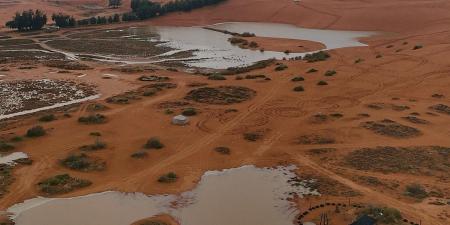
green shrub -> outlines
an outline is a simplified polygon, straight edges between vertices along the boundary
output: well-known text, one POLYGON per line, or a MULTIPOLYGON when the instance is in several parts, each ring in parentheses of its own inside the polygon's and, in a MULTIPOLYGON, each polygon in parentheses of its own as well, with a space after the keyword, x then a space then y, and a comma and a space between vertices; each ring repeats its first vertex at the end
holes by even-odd
POLYGON ((15 146, 11 144, 1 141, 0 142, 0 152, 5 152, 10 151, 15 149, 15 146))
POLYGON ((76 189, 81 188, 88 186, 92 184, 92 182, 88 180, 75 178, 70 176, 69 174, 61 174, 44 180, 39 183, 38 184, 41 191, 48 194, 57 194, 66 193, 76 189))
POLYGON ((305 79, 301 76, 297 76, 293 78, 292 77, 291 81, 294 82, 304 81, 305 79))
POLYGON ((324 75, 327 76, 333 76, 338 73, 334 70, 329 70, 327 71, 326 71, 324 75))
POLYGON ((61 159, 61 164, 66 167, 71 169, 78 170, 87 170, 91 165, 86 154, 73 154, 75 155, 71 155, 66 158, 62 160, 61 159))
POLYGON ((275 71, 282 71, 288 68, 288 66, 284 64, 280 64, 276 66, 275 71))
POLYGON ((298 86, 294 88, 293 91, 298 92, 303 92, 304 90, 303 86, 298 86))
POLYGON ((47 133, 46 132, 42 126, 36 126, 31 128, 27 131, 26 136, 29 137, 38 137, 43 136, 47 133))
POLYGON ((143 158, 148 157, 148 153, 146 151, 140 150, 136 152, 135 152, 132 154, 131 155, 132 158, 143 158))
POLYGON ((216 147, 214 150, 219 153, 221 154, 228 155, 232 152, 231 151, 230 148, 221 146, 220 147, 216 147))
POLYGON ((415 45, 413 48, 413 50, 417 50, 423 48, 423 46, 421 45, 415 45))
POLYGON ((322 86, 327 85, 329 84, 325 81, 322 80, 318 82, 317 85, 322 86))
POLYGON ((159 177, 158 182, 165 183, 171 183, 176 181, 178 177, 177 176, 174 172, 170 172, 166 174, 159 177))
POLYGON ((80 117, 78 120, 78 122, 86 124, 98 124, 105 123, 106 121, 106 116, 105 116, 101 114, 94 114, 96 115, 91 115, 84 117, 80 117))
POLYGON ((314 68, 312 68, 308 70, 307 73, 313 73, 318 72, 318 70, 314 68))
POLYGON ((225 78, 223 75, 219 74, 214 74, 207 77, 209 78, 207 79, 212 80, 226 80, 226 76, 225 78))
POLYGON ((407 185, 406 188, 405 195, 415 198, 419 199, 423 199, 429 196, 426 190, 419 184, 409 184, 411 185, 407 185))
POLYGON ((187 116, 193 116, 197 115, 197 110, 194 108, 187 108, 182 111, 182 115, 187 116))
POLYGON ((39 118, 39 121, 44 122, 48 122, 56 120, 56 116, 53 114, 47 114, 49 115, 45 115, 39 118))
POLYGON ((145 148, 150 149, 162 149, 164 146, 160 141, 158 138, 154 137, 150 138, 144 146, 145 148))
POLYGON ((104 149, 107 147, 107 144, 103 142, 98 139, 97 138, 94 144, 93 144, 81 146, 80 149, 82 151, 95 151, 99 150, 104 149))
POLYGON ((262 134, 254 132, 247 132, 249 133, 244 133, 244 139, 250 141, 254 142, 262 138, 263 136, 262 134))
POLYGON ((9 140, 12 142, 19 142, 23 141, 23 137, 19 136, 15 136, 9 140))
POLYGON ((313 62, 324 61, 331 57, 330 56, 327 52, 323 51, 321 51, 314 53, 310 54, 306 54, 303 58, 303 60, 306 60, 308 62, 313 62))

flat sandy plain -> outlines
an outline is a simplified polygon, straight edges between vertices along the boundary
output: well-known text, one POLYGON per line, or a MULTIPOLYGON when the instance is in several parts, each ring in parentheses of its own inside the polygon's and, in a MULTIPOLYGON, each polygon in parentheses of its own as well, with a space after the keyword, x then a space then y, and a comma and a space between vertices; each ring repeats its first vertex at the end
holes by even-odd
MULTIPOLYGON (((385 160, 392 165, 411 163, 402 156, 358 158, 353 153, 360 149, 380 146, 401 148, 431 146, 450 147, 450 115, 429 108, 437 104, 450 105, 450 22, 448 1, 401 0, 366 0, 362 1, 306 0, 297 3, 287 0, 230 0, 225 3, 187 13, 177 13, 145 22, 114 25, 115 27, 141 25, 207 25, 222 22, 240 21, 286 23, 309 28, 349 30, 378 31, 379 35, 362 40, 368 47, 345 48, 330 51, 331 58, 322 62, 282 61, 288 68, 282 71, 274 71, 275 65, 252 71, 246 74, 265 74, 271 81, 251 80, 235 80, 233 75, 224 81, 216 81, 182 72, 166 70, 156 65, 153 72, 126 73, 112 70, 113 65, 93 62, 85 62, 92 70, 63 73, 48 73, 56 69, 31 62, 36 68, 25 70, 19 68, 24 62, 0 64, 10 70, 4 79, 68 79, 95 85, 103 97, 97 101, 109 108, 101 113, 107 116, 107 122, 99 125, 82 125, 77 122, 79 116, 88 115, 87 103, 71 108, 69 119, 63 116, 64 112, 54 112, 58 119, 48 123, 40 123, 49 131, 46 136, 17 143, 17 148, 29 154, 33 165, 16 167, 13 172, 15 179, 8 191, 0 200, 0 208, 5 209, 12 205, 40 194, 36 184, 50 175, 65 173, 92 181, 93 185, 57 197, 77 196, 108 190, 150 193, 177 193, 193 188, 203 172, 252 164, 259 166, 297 165, 300 176, 308 174, 323 181, 319 189, 321 198, 296 199, 302 212, 312 202, 352 200, 356 202, 381 204, 399 209, 409 219, 427 225, 447 225, 450 220, 450 205, 429 204, 437 199, 447 202, 450 196, 448 156, 434 155, 427 159, 433 164, 442 163, 448 170, 440 171, 412 161, 414 171, 379 165, 378 160, 385 160), (188 106, 198 108, 199 114, 192 118, 189 126, 181 127, 170 125, 172 115, 166 115, 163 103, 182 101, 194 83, 206 83, 210 87, 226 85, 247 87, 256 91, 255 98, 238 104, 214 105, 188 101, 188 106), (106 169, 99 172, 76 172, 63 167, 57 162, 95 139, 88 134, 93 131, 100 132, 108 148, 90 154, 106 161, 106 169), (124 105, 106 103, 106 98, 150 84, 136 79, 143 74, 166 76, 178 87, 159 92, 154 96, 140 99, 124 105), (374 122, 380 124, 393 122, 419 130, 417 135, 406 137, 383 135, 367 128, 374 122), (150 157, 142 160, 133 159, 130 155, 140 149, 149 137, 157 136, 166 145, 163 151, 151 152, 150 157), (404 195, 405 186, 419 182, 430 192, 440 193, 420 201, 404 195), (157 183, 158 176, 173 170, 181 179, 171 184, 157 183), (262 134, 262 138, 254 142, 245 141, 243 134, 253 132, 262 134), (232 150, 229 156, 220 155, 212 149, 218 146, 227 146, 232 150), (106 72, 120 75, 111 79, 101 79, 106 72), (302 75, 306 81, 292 83, 291 78, 302 75), (305 92, 294 92, 293 87, 303 85, 305 92), (336 70, 335 76, 323 76, 327 70, 336 70), (411 116, 427 121, 423 123, 411 122, 411 116), (322 79, 329 84, 322 87, 316 84, 322 79), (318 69, 317 73, 305 73, 312 68, 318 69), (356 159, 366 166, 355 165, 356 159), (316 139, 331 139, 324 142, 316 139), (83 77, 76 73, 87 73, 83 77), (419 44, 422 48, 414 50, 419 44)), ((80 17, 92 12, 73 3, 67 6, 33 0, 19 1, 0 1, 0 21, 6 20, 14 11, 25 8, 41 8, 49 13, 56 11, 73 12, 80 17)), ((0 136, 6 139, 23 134, 31 127, 39 123, 37 119, 45 113, 0 122, 0 136)), ((83 29, 61 30, 57 34, 83 32, 83 29)), ((278 47, 275 41, 266 40, 267 49, 278 47)), ((5 30, 5 34, 15 37, 19 35, 5 30)), ((296 44, 285 49, 295 52, 296 44)), ((178 114, 182 108, 170 107, 178 114)), ((98 13, 111 13, 107 8, 98 13)), ((115 11, 127 11, 123 6, 115 11)), ((89 27, 102 30, 106 27, 89 27)))

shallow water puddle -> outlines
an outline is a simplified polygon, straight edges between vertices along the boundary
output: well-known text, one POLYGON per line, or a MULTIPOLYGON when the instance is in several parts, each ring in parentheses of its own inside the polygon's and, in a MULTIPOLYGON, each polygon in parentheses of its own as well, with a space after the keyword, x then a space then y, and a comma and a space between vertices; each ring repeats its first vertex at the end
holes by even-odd
POLYGON ((20 152, 13 152, 13 153, 6 155, 4 155, 0 156, 0 164, 14 165, 15 164, 15 160, 24 159, 28 158, 28 155, 26 153, 20 152))
POLYGON ((46 225, 53 224, 76 225, 126 225, 138 220, 162 213, 168 213, 178 220, 183 225, 274 225, 292 225, 297 212, 295 206, 286 199, 292 197, 294 193, 300 196, 307 194, 319 194, 301 186, 293 186, 288 183, 289 178, 296 177, 292 171, 293 167, 281 167, 273 169, 259 168, 252 166, 243 166, 243 167, 219 171, 213 171, 205 173, 197 187, 190 191, 177 195, 165 195, 149 196, 139 193, 132 193, 128 194, 117 192, 107 192, 72 198, 46 198, 38 197, 13 206, 6 211, 13 213, 13 218, 17 225, 46 225))

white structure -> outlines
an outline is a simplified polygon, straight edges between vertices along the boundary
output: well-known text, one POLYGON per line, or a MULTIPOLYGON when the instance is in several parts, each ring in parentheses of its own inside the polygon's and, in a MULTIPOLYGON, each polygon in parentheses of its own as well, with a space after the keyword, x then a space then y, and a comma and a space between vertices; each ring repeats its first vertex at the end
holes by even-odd
POLYGON ((172 122, 172 124, 177 125, 185 125, 189 123, 189 118, 185 116, 181 115, 176 115, 178 116, 173 117, 172 122))

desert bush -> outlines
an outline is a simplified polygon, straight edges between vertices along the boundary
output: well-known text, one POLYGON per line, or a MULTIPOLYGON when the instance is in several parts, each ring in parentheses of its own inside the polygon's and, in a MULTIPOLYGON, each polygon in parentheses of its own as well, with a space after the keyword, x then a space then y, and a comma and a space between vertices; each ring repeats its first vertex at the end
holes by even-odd
POLYGON ((197 110, 194 108, 187 108, 182 111, 182 115, 187 116, 193 116, 197 115, 197 110))
POLYGON ((382 58, 382 56, 383 55, 380 54, 376 55, 376 58, 382 58))
POLYGON ((256 43, 257 42, 252 41, 249 43, 249 47, 252 48, 256 48, 260 46, 256 43))
POLYGON ((178 177, 177 176, 174 172, 170 172, 168 173, 163 175, 159 177, 158 182, 165 183, 171 183, 176 181, 178 177))
POLYGON ((144 146, 145 148, 150 149, 161 149, 165 146, 160 142, 159 138, 155 137, 153 137, 149 139, 144 146))
POLYGON ((291 81, 294 82, 304 81, 305 79, 301 76, 297 76, 293 78, 292 77, 291 81))
POLYGON ((10 141, 13 142, 19 142, 23 141, 23 137, 19 136, 15 136, 11 138, 10 141))
POLYGON ((249 44, 247 40, 242 38, 236 37, 232 37, 228 39, 229 42, 234 45, 247 45, 249 44))
POLYGON ((394 121, 388 120, 383 120, 381 121, 370 121, 362 123, 361 126, 374 132, 378 134, 388 136, 400 138, 406 138, 418 136, 422 134, 418 129, 400 124, 394 121))
POLYGON ((415 45, 413 48, 413 50, 417 50, 423 48, 423 46, 421 45, 415 45))
POLYGON ((224 75, 232 75, 250 72, 251 71, 253 70, 266 68, 267 66, 272 65, 275 61, 275 59, 267 59, 269 60, 265 60, 259 61, 251 65, 243 67, 230 67, 226 69, 227 70, 221 73, 224 75))
POLYGON ((108 146, 107 145, 106 143, 101 141, 98 139, 97 138, 94 144, 86 145, 81 146, 80 149, 82 151, 95 151, 99 150, 104 149, 108 146))
POLYGON ((61 161, 61 163, 62 165, 71 169, 78 170, 87 170, 91 165, 86 154, 73 154, 75 155, 71 155, 61 161))
POLYGON ((229 147, 219 146, 221 147, 218 147, 214 148, 215 151, 221 154, 228 155, 232 152, 231 151, 229 147))
POLYGON ((293 91, 298 92, 303 92, 304 91, 304 87, 302 86, 296 86, 298 87, 294 87, 293 91))
POLYGON ((148 157, 148 153, 146 151, 140 150, 138 151, 137 151, 131 154, 131 157, 134 158, 143 158, 148 157))
POLYGON ((313 62, 324 61, 331 57, 330 56, 327 52, 321 51, 318 52, 310 54, 306 54, 303 58, 303 60, 306 60, 308 62, 313 62))
POLYGON ((326 71, 324 75, 327 76, 333 76, 338 73, 334 70, 329 70, 327 71, 326 71))
POLYGON ((249 133, 244 133, 243 135, 245 140, 251 141, 254 142, 262 138, 264 136, 260 133, 254 132, 247 132, 249 133))
POLYGON ((363 62, 362 61, 364 60, 360 58, 357 59, 353 62, 356 64, 363 62))
POLYGON ((419 184, 410 184, 405 187, 405 195, 418 199, 423 199, 429 196, 427 192, 423 186, 419 184))
POLYGON ((226 80, 226 77, 220 74, 213 74, 207 77, 209 78, 207 79, 212 80, 226 80))
POLYGON ((254 97, 257 91, 244 87, 236 86, 220 86, 218 87, 204 87, 192 90, 186 95, 185 99, 194 101, 202 103, 214 104, 223 105, 229 104, 238 103, 248 100, 254 97))
POLYGON ((31 128, 27 131, 26 136, 29 137, 37 137, 44 136, 46 133, 45 129, 41 126, 36 126, 31 128))
POLYGON ((241 76, 237 76, 236 75, 235 80, 242 80, 245 79, 241 76))
POLYGON ((329 84, 325 81, 322 80, 318 82, 317 85, 322 86, 327 85, 329 84))
POLYGON ((10 151, 15 149, 15 146, 11 144, 7 143, 3 141, 0 141, 0 152, 5 152, 10 151))
POLYGON ((96 115, 91 115, 84 117, 80 117, 78 120, 78 122, 86 124, 98 124, 105 123, 106 121, 106 116, 105 116, 101 114, 94 114, 96 115))
POLYGON ((314 68, 312 68, 308 70, 307 73, 313 73, 318 72, 318 70, 314 68))
POLYGON ((261 74, 257 74, 259 75, 247 75, 246 74, 245 79, 255 79, 262 78, 266 78, 266 76, 261 74))
POLYGON ((45 115, 39 118, 39 121, 44 122, 49 122, 55 120, 56 120, 56 116, 53 114, 49 114, 45 115))
POLYGON ((53 177, 48 178, 38 183, 40 190, 41 191, 47 194, 60 194, 69 192, 76 189, 86 187, 92 184, 92 182, 88 180, 71 177, 69 174, 61 174, 53 177))
POLYGON ((288 66, 284 64, 280 64, 275 67, 275 71, 282 71, 288 68, 288 66))

